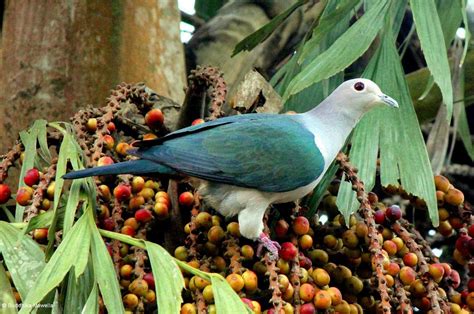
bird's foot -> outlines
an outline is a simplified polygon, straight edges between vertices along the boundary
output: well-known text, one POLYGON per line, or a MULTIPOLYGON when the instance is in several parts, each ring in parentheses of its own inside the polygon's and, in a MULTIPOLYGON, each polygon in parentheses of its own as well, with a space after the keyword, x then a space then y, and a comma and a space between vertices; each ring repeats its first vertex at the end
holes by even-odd
POLYGON ((266 234, 262 232, 259 237, 258 239, 259 243, 257 250, 257 256, 260 257, 262 252, 262 248, 264 247, 268 250, 270 254, 270 258, 273 260, 278 260, 279 256, 278 252, 281 248, 280 244, 276 241, 272 241, 266 234))

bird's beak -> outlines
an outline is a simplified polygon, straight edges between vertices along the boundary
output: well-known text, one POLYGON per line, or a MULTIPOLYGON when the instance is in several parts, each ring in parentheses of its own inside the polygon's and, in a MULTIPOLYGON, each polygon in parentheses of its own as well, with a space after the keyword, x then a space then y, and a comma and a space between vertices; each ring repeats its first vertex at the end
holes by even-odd
POLYGON ((392 98, 384 94, 380 94, 382 95, 379 95, 381 102, 385 103, 386 104, 390 107, 395 108, 399 108, 398 102, 392 98))

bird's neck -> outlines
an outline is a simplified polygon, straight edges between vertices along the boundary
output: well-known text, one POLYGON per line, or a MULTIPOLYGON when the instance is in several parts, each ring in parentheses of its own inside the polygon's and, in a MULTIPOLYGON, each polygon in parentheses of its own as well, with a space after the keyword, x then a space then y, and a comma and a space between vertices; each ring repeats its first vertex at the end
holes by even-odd
POLYGON ((302 114, 305 124, 312 133, 315 134, 316 144, 321 151, 325 159, 327 166, 330 164, 344 145, 348 137, 358 122, 362 117, 363 113, 352 110, 348 110, 350 105, 351 104, 342 104, 334 103, 329 97, 315 108, 303 114, 302 114))

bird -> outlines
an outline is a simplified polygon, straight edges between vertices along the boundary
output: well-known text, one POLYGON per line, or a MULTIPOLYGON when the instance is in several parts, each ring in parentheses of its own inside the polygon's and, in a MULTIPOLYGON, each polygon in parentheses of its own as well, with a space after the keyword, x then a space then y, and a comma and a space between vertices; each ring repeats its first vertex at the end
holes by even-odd
POLYGON ((156 139, 138 142, 127 153, 140 158, 110 165, 73 171, 64 175, 64 179, 74 179, 92 176, 124 174, 145 175, 179 175, 188 177, 190 182, 207 204, 226 217, 237 215, 241 236, 259 242, 259 250, 264 246, 273 258, 278 258, 279 243, 271 240, 264 232, 263 218, 266 211, 272 204, 285 203, 298 200, 313 191, 361 118, 372 109, 385 106, 398 108, 398 102, 383 93, 377 84, 368 79, 358 78, 345 81, 317 106, 307 112, 294 114, 275 114, 253 113, 228 116, 178 130, 156 139))

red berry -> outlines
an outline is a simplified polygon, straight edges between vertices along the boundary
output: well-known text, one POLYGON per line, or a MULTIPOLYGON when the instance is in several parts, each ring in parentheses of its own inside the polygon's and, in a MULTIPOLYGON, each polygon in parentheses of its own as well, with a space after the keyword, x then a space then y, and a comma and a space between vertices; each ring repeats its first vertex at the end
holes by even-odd
POLYGON ((116 130, 116 127, 114 123, 113 122, 109 122, 107 125, 107 130, 112 133, 113 132, 116 130))
POLYGON ((4 204, 5 203, 10 199, 11 195, 11 191, 8 185, 4 184, 0 184, 0 204, 4 204))
POLYGON ((204 119, 198 118, 199 119, 194 119, 196 120, 192 121, 191 125, 196 125, 204 123, 205 121, 204 119))
POLYGON ((115 227, 115 223, 111 216, 108 218, 104 219, 102 223, 104 229, 109 231, 113 231, 115 227))
POLYGON ((448 283, 455 289, 456 289, 460 286, 461 282, 460 276, 458 272, 457 271, 453 269, 449 274, 447 277, 448 277, 448 283))
POLYGON ((147 209, 140 209, 136 211, 134 216, 137 221, 140 222, 146 222, 150 221, 153 217, 151 211, 150 211, 147 209))
MULTIPOLYGON (((469 236, 474 237, 474 224, 472 224, 472 225, 468 227, 468 232, 469 236)), ((1 200, 0 202, 1 204, 1 200)))
POLYGON ((149 287, 149 288, 154 289, 155 289, 155 281, 152 273, 146 273, 143 277, 143 278, 147 283, 149 287))
POLYGON ((275 231, 275 233, 278 238, 282 238, 285 237, 288 232, 289 228, 289 224, 283 219, 280 219, 276 224, 274 229, 275 231))
POLYGON ((159 109, 152 109, 146 114, 145 119, 145 123, 152 129, 158 129, 162 126, 164 121, 164 117, 162 111, 159 109))
POLYGON ((303 216, 299 216, 294 219, 292 227, 293 227, 293 231, 298 235, 302 235, 306 234, 309 230, 310 227, 309 222, 307 218, 303 216))
POLYGON ((192 206, 194 203, 194 195, 190 192, 184 192, 179 195, 179 204, 186 207, 192 206))
POLYGON ((377 224, 383 224, 385 221, 385 213, 384 211, 379 209, 374 214, 374 219, 377 224))
POLYGON ((104 166, 109 165, 114 163, 113 159, 111 157, 107 156, 104 156, 100 158, 99 159, 97 163, 97 166, 104 166))
POLYGON ((119 201, 124 201, 130 198, 131 194, 131 187, 128 185, 124 184, 120 184, 114 189, 113 193, 115 197, 119 201))
POLYGON ((462 233, 456 241, 455 245, 456 249, 460 252, 463 257, 469 257, 469 243, 471 239, 469 236, 463 233, 462 233))
POLYGON ((397 205, 393 205, 389 207, 388 207, 385 213, 387 218, 391 221, 393 222, 400 219, 402 217, 402 213, 400 207, 397 205))
POLYGON ((300 314, 314 314, 316 313, 316 309, 313 303, 308 303, 301 305, 300 310, 300 314))
POLYGON ((40 179, 40 174, 38 170, 39 169, 33 168, 28 170, 27 170, 23 179, 25 184, 31 187, 32 186, 38 184, 38 183, 40 179))
POLYGON ((123 234, 128 235, 133 237, 136 233, 135 229, 131 226, 126 225, 122 227, 121 232, 123 234))
POLYGON ((289 242, 286 242, 281 245, 281 248, 279 252, 279 256, 283 259, 289 261, 289 260, 293 260, 297 255, 297 249, 293 243, 289 242))
POLYGON ((32 198, 34 192, 32 188, 28 186, 23 186, 18 189, 16 196, 16 201, 19 205, 23 206, 27 206, 30 202, 32 198))
POLYGON ((467 290, 471 292, 474 291, 474 278, 470 278, 468 282, 467 288, 469 289, 467 290))

